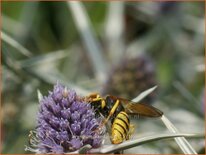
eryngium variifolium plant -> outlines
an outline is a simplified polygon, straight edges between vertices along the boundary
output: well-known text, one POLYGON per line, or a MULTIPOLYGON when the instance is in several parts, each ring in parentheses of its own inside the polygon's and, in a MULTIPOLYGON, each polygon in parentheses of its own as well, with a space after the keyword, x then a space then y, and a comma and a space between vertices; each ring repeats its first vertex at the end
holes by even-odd
POLYGON ((101 146, 102 141, 103 137, 100 132, 96 132, 100 125, 102 120, 95 117, 95 112, 89 103, 81 97, 76 94, 74 90, 69 90, 65 87, 57 83, 51 93, 50 91, 48 96, 44 96, 40 101, 40 105, 39 110, 37 121, 37 127, 33 135, 30 135, 30 140, 31 146, 26 149, 38 153, 55 153, 60 154, 69 152, 77 150, 83 146, 87 144, 91 145, 93 149, 101 146))
MULTIPOLYGON (((110 73, 106 83, 104 86, 102 94, 111 94, 125 98, 130 99, 135 98, 137 95, 146 90, 157 85, 156 77, 155 66, 152 60, 149 56, 145 55, 140 55, 140 56, 132 58, 127 58, 123 59, 119 65, 113 67, 111 73, 110 73)), ((157 95, 156 91, 151 93, 142 100, 143 103, 151 104, 153 102, 157 95)))

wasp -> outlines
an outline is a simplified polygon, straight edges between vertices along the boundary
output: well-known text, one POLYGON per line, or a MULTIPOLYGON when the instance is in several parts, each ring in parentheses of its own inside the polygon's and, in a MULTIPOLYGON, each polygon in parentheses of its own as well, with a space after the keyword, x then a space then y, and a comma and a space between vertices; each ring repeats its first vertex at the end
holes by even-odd
POLYGON ((87 95, 87 99, 89 99, 89 103, 97 110, 97 115, 101 115, 105 118, 101 125, 102 126, 104 126, 109 120, 111 123, 111 131, 110 135, 111 135, 110 139, 113 144, 117 144, 121 143, 126 140, 130 139, 131 136, 134 130, 134 125, 130 124, 130 122, 129 115, 133 115, 149 117, 153 117, 153 118, 157 117, 161 117, 163 114, 163 112, 156 108, 150 105, 140 103, 136 103, 126 99, 110 95, 105 96, 107 97, 102 97, 98 94, 95 93, 88 96, 87 95))

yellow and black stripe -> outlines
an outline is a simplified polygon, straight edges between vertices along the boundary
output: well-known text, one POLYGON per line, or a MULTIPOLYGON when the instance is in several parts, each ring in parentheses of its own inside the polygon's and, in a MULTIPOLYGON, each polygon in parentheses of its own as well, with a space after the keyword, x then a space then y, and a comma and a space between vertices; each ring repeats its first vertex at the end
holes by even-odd
POLYGON ((113 122, 112 127, 112 135, 111 139, 113 144, 118 144, 122 142, 128 138, 129 129, 130 123, 127 113, 126 113, 122 111, 116 116, 116 117, 113 122))

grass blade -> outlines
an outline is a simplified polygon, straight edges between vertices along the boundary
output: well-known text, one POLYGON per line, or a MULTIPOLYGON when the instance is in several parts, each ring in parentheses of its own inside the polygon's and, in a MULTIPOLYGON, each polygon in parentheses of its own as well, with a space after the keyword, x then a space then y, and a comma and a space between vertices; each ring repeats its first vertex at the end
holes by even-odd
POLYGON ((42 65, 48 63, 52 63, 50 62, 57 61, 59 59, 66 58, 64 57, 68 56, 68 52, 63 50, 58 50, 60 51, 51 52, 47 54, 40 55, 35 57, 29 58, 25 60, 20 61, 18 62, 20 67, 23 68, 34 67, 36 65, 42 65))
POLYGON ((74 20, 82 38, 87 49, 87 51, 91 59, 92 65, 93 66, 96 73, 96 78, 103 82, 106 79, 105 74, 106 68, 106 64, 103 55, 103 51, 99 43, 95 37, 94 33, 92 30, 92 29, 89 18, 85 9, 83 5, 80 1, 68 1, 68 6, 70 7, 74 20))
POLYGON ((126 141, 123 143, 116 145, 110 145, 100 149, 101 150, 97 149, 91 150, 90 154, 91 153, 110 153, 123 150, 138 146, 143 144, 159 140, 171 138, 178 137, 201 137, 204 135, 188 134, 160 134, 158 135, 154 135, 141 138, 134 140, 126 141))
POLYGON ((30 68, 31 69, 23 69, 27 72, 35 76, 35 77, 40 79, 45 82, 53 85, 57 83, 57 81, 58 81, 63 84, 69 88, 73 89, 78 93, 81 95, 87 95, 91 93, 91 92, 75 84, 70 82, 64 78, 64 74, 63 76, 60 72, 56 71, 53 70, 51 74, 51 72, 44 73, 46 72, 40 71, 38 69, 34 69, 30 68))
MULTIPOLYGON (((72 83, 68 82, 61 77, 63 77, 60 72, 56 73, 53 69, 52 73, 46 73, 42 71, 38 71, 40 70, 37 68, 36 69, 31 67, 32 68, 29 68, 25 67, 25 64, 29 64, 32 65, 38 62, 36 62, 36 58, 37 60, 38 58, 39 62, 43 62, 43 59, 39 60, 39 57, 37 57, 22 61, 24 65, 22 66, 19 65, 22 64, 18 62, 15 60, 10 58, 5 55, 9 52, 7 52, 7 48, 4 47, 6 46, 2 46, 3 50, 2 52, 4 56, 4 60, 5 58, 6 60, 2 62, 7 66, 18 75, 20 70, 22 74, 23 73, 29 74, 34 77, 46 83, 51 84, 56 84, 57 81, 60 81, 67 86, 71 88, 76 90, 77 92, 82 94, 83 95, 88 95, 90 92, 72 83), (24 67, 26 68, 21 68, 24 67)), ((59 58, 60 56, 61 58, 63 53, 65 53, 61 51, 58 53, 57 51, 57 54, 60 54, 59 58)), ((51 57, 49 56, 50 59, 48 60, 53 60, 52 55, 51 57)), ((49 55, 45 55, 46 56, 42 58, 48 57, 47 56, 49 55)), ((21 47, 24 49, 25 49, 22 45, 21 47)), ((42 57, 41 55, 40 57, 42 57)))
POLYGON ((29 34, 29 32, 30 32, 34 22, 35 16, 38 10, 39 2, 37 1, 27 1, 29 2, 24 2, 24 5, 22 10, 21 13, 20 20, 22 24, 23 22, 23 25, 27 25, 26 26, 24 30, 24 34, 23 32, 20 37, 21 37, 21 41, 24 42, 25 42, 29 34))
POLYGON ((123 54, 125 51, 125 47, 123 38, 124 26, 124 2, 122 1, 117 1, 115 2, 111 1, 110 3, 109 1, 108 13, 106 21, 105 31, 105 35, 108 47, 108 49, 110 56, 112 64, 113 65, 117 64, 120 60, 122 58, 123 54), (116 58, 114 59, 112 59, 112 58, 116 58))
MULTIPOLYGON (((185 154, 197 154, 196 152, 186 139, 183 137, 177 137, 179 138, 175 138, 175 140, 181 149, 184 153, 185 154)), ((163 115, 161 118, 161 119, 170 132, 175 133, 179 133, 179 132, 175 127, 169 120, 170 119, 165 118, 167 117, 163 115)))
POLYGON ((15 40, 11 37, 5 33, 3 32, 1 32, 1 34, 2 40, 10 45, 15 48, 22 54, 28 57, 32 56, 32 53, 25 48, 15 40))
POLYGON ((187 101, 193 103, 193 105, 196 105, 194 106, 193 107, 197 109, 197 105, 196 107, 197 104, 198 106, 199 102, 192 94, 183 84, 180 83, 182 82, 176 81, 173 83, 173 85, 180 93, 186 100, 187 98, 187 101))
POLYGON ((37 93, 39 104, 40 102, 43 98, 43 96, 41 92, 39 91, 41 90, 37 90, 37 93))
POLYGON ((2 18, 2 22, 3 20, 2 24, 2 28, 3 30, 12 34, 15 36, 19 36, 23 33, 24 35, 25 31, 25 26, 21 23, 11 18, 4 14, 2 14, 1 16, 2 18))
POLYGON ((148 95, 154 91, 157 87, 158 86, 155 86, 143 92, 131 101, 135 102, 139 102, 140 101, 148 95))
MULTIPOLYGON (((165 134, 157 134, 140 138, 133 140, 128 140, 120 144, 103 145, 102 147, 96 149, 92 149, 87 152, 82 152, 85 153, 93 153, 98 154, 107 153, 111 153, 127 149, 134 147, 151 142, 160 140, 172 138, 176 137, 180 137, 197 138, 204 138, 205 135, 203 134, 189 134, 183 133, 181 134, 167 133, 165 134)), ((81 153, 79 151, 75 151, 68 154, 77 154, 81 153)), ((86 150, 90 147, 85 146, 85 147, 86 148, 82 147, 86 150)))

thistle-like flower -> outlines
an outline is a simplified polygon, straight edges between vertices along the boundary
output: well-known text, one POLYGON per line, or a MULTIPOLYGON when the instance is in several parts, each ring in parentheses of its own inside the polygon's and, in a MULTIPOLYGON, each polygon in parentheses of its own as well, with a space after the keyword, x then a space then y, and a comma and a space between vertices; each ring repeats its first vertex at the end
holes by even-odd
MULTIPOLYGON (((123 59, 119 65, 113 67, 103 88, 102 95, 111 94, 118 96, 120 96, 124 98, 131 99, 135 97, 142 92, 156 85, 157 85, 155 69, 155 66, 152 60, 149 56, 145 55, 140 55, 140 56, 132 58, 127 58, 123 59)), ((144 103, 150 104, 153 102, 157 95, 156 91, 154 92, 153 92, 147 96, 141 101, 144 103)))
POLYGON ((91 105, 86 102, 83 98, 76 95, 75 91, 69 90, 65 87, 59 84, 54 86, 53 92, 49 92, 49 95, 42 98, 40 104, 38 116, 37 127, 35 131, 35 135, 30 133, 30 139, 31 147, 27 147, 26 149, 37 153, 54 153, 61 154, 77 150, 83 146, 87 144, 91 145, 92 148, 96 148, 100 146, 104 137, 96 131, 101 123, 101 118, 96 118, 94 109, 92 109, 91 105))

